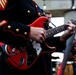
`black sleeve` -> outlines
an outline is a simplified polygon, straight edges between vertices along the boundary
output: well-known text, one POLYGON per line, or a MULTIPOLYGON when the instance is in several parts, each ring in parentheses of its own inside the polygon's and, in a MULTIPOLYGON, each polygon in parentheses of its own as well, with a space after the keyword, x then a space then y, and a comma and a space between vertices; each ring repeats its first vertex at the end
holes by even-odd
POLYGON ((8 21, 7 24, 0 26, 0 41, 4 43, 12 45, 16 47, 17 45, 17 47, 24 46, 29 37, 30 27, 25 25, 21 23, 16 22, 12 22, 8 21))

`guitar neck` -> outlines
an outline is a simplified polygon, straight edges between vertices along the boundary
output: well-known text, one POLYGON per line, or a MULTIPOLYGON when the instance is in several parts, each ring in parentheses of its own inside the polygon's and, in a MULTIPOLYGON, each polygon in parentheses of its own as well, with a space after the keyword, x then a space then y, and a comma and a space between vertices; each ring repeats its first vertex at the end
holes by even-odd
POLYGON ((51 29, 46 30, 46 39, 62 31, 66 30, 68 26, 67 27, 64 23, 64 25, 62 25, 58 27, 51 29))

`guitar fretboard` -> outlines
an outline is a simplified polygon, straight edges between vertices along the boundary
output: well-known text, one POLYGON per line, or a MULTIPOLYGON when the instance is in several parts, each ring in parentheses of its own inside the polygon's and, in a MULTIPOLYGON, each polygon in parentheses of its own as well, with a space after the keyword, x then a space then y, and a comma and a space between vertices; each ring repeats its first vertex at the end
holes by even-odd
POLYGON ((69 26, 64 25, 60 25, 62 26, 59 26, 55 28, 46 30, 46 39, 62 31, 67 30, 65 29, 69 26))

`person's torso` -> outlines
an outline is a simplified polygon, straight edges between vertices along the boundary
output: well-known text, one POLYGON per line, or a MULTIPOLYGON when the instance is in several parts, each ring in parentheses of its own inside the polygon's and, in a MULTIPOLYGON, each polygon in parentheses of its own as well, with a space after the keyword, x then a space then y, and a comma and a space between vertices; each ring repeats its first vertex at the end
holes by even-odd
MULTIPOLYGON (((20 22, 26 24, 32 23, 37 17, 37 13, 36 8, 33 2, 31 1, 33 0, 3 0, 5 4, 2 6, 1 4, 2 8, 6 8, 2 10, 0 10, 0 19, 4 17, 5 18, 9 20, 14 21, 20 22)), ((1 1, 2 3, 2 0, 1 1)))

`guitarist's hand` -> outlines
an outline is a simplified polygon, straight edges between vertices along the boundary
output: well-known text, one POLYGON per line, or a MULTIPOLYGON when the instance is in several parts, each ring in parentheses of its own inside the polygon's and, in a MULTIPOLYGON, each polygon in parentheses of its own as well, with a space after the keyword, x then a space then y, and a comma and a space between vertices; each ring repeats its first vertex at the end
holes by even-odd
POLYGON ((64 33, 60 38, 61 41, 65 41, 73 34, 74 34, 76 29, 76 25, 74 25, 70 20, 67 24, 68 28, 67 29, 64 33))
POLYGON ((45 41, 46 35, 46 30, 43 28, 34 27, 30 27, 30 38, 41 43, 44 41, 45 41))

